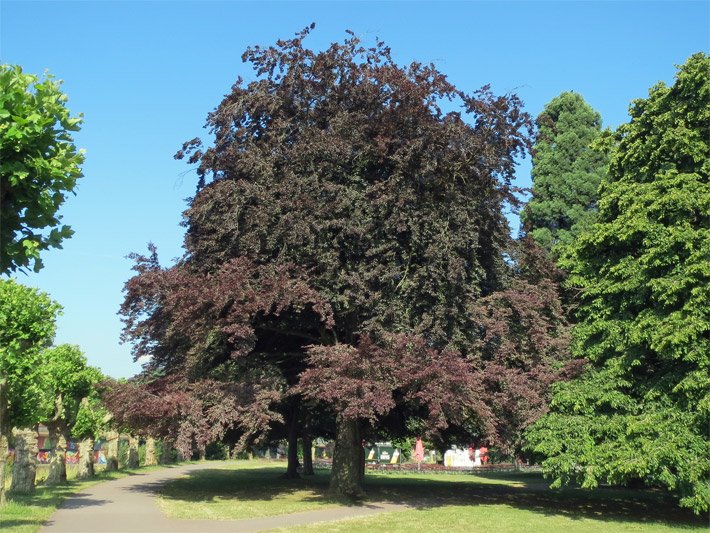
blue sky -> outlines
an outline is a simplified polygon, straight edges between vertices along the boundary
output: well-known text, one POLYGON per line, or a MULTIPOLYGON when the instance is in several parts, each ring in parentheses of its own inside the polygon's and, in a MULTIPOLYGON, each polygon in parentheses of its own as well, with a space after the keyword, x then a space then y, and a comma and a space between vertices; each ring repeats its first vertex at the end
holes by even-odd
MULTIPOLYGON (((183 231, 179 225, 186 198, 195 193, 196 175, 172 156, 184 141, 205 133, 202 128, 207 113, 217 105, 239 74, 248 79, 251 73, 239 57, 248 45, 273 43, 316 21, 317 27, 306 43, 316 49, 343 38, 348 28, 370 43, 378 36, 390 45, 397 62, 434 62, 458 87, 470 91, 490 82, 495 92, 516 92, 535 116, 549 100, 564 90, 578 91, 603 117, 605 125, 615 127, 626 121, 629 101, 646 95, 649 87, 661 80, 672 83, 675 67, 694 52, 710 50, 710 1, 614 2, 326 2, 23 2, 0 1, 0 61, 20 65, 28 72, 40 73, 46 69, 63 80, 72 112, 84 112, 85 124, 75 141, 88 152, 77 196, 70 198, 60 212, 77 233, 61 250, 45 253, 45 268, 40 274, 18 275, 19 282, 43 289, 64 306, 56 341, 80 344, 92 364, 119 378, 138 372, 127 345, 119 345, 121 289, 131 274, 127 253, 144 250, 149 240, 157 244, 163 262, 180 255, 183 231)), ((530 186, 529 162, 522 163, 518 175, 519 185, 530 186)))

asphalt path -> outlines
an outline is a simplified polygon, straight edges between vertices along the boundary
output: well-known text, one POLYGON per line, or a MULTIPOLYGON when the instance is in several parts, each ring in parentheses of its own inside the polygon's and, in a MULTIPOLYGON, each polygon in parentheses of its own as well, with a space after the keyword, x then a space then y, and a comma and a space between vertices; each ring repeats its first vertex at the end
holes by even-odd
POLYGON ((143 533, 252 532, 360 517, 364 517, 385 512, 404 510, 408 506, 391 504, 367 504, 355 506, 347 506, 275 516, 238 520, 180 520, 167 518, 159 509, 156 499, 161 487, 167 482, 196 470, 219 467, 220 463, 210 462, 173 467, 134 474, 118 479, 99 483, 69 497, 41 528, 40 533, 143 533))

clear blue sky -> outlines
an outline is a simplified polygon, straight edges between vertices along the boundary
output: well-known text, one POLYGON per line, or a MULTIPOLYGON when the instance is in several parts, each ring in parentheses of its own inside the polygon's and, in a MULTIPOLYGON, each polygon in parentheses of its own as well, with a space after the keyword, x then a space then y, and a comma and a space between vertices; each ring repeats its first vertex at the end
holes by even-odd
MULTIPOLYGON (((184 141, 204 133, 204 120, 238 76, 251 76, 239 57, 248 45, 273 43, 316 21, 317 27, 306 43, 317 49, 343 37, 349 28, 366 40, 385 39, 398 62, 434 62, 459 87, 470 91, 490 82, 496 92, 518 92, 530 113, 536 116, 550 99, 565 90, 578 91, 603 116, 605 125, 615 127, 626 121, 629 101, 646 96, 648 88, 660 80, 671 82, 677 65, 693 53, 710 49, 710 2, 622 2, 332 2, 328 3, 158 2, 19 2, 0 0, 0 61, 19 64, 28 72, 49 71, 63 80, 71 111, 84 113, 86 123, 75 141, 88 152, 78 192, 62 208, 64 219, 77 233, 61 250, 47 253, 42 273, 17 276, 20 282, 43 289, 64 306, 56 341, 80 344, 92 364, 117 377, 133 375, 140 367, 132 361, 129 346, 119 344, 121 324, 117 315, 123 285, 131 274, 127 253, 145 250, 147 241, 155 241, 164 262, 181 254, 183 230, 179 225, 186 198, 195 192, 196 175, 171 157, 184 141)), ((519 168, 519 184, 529 186, 529 162, 519 168)))

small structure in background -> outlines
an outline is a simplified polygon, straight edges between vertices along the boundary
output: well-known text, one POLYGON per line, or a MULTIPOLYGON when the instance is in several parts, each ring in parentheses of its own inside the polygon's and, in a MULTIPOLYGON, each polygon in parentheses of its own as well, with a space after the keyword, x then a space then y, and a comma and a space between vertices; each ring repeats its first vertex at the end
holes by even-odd
POLYGON ((391 442, 380 442, 369 448, 365 447, 366 458, 366 462, 373 464, 399 464, 401 460, 401 451, 393 446, 391 442))

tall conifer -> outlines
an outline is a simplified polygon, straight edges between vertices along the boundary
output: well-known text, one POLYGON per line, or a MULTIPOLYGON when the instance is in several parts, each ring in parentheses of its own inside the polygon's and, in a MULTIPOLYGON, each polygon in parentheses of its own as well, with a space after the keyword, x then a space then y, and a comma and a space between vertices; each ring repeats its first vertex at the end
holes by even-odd
POLYGON ((584 226, 588 225, 596 212, 597 190, 606 168, 607 160, 605 154, 592 150, 591 145, 599 136, 601 131, 601 116, 585 102, 581 95, 573 92, 564 92, 549 102, 536 120, 539 132, 534 152, 532 173, 533 183, 533 196, 522 214, 523 227, 541 246, 557 255, 561 247, 570 243, 584 226))

